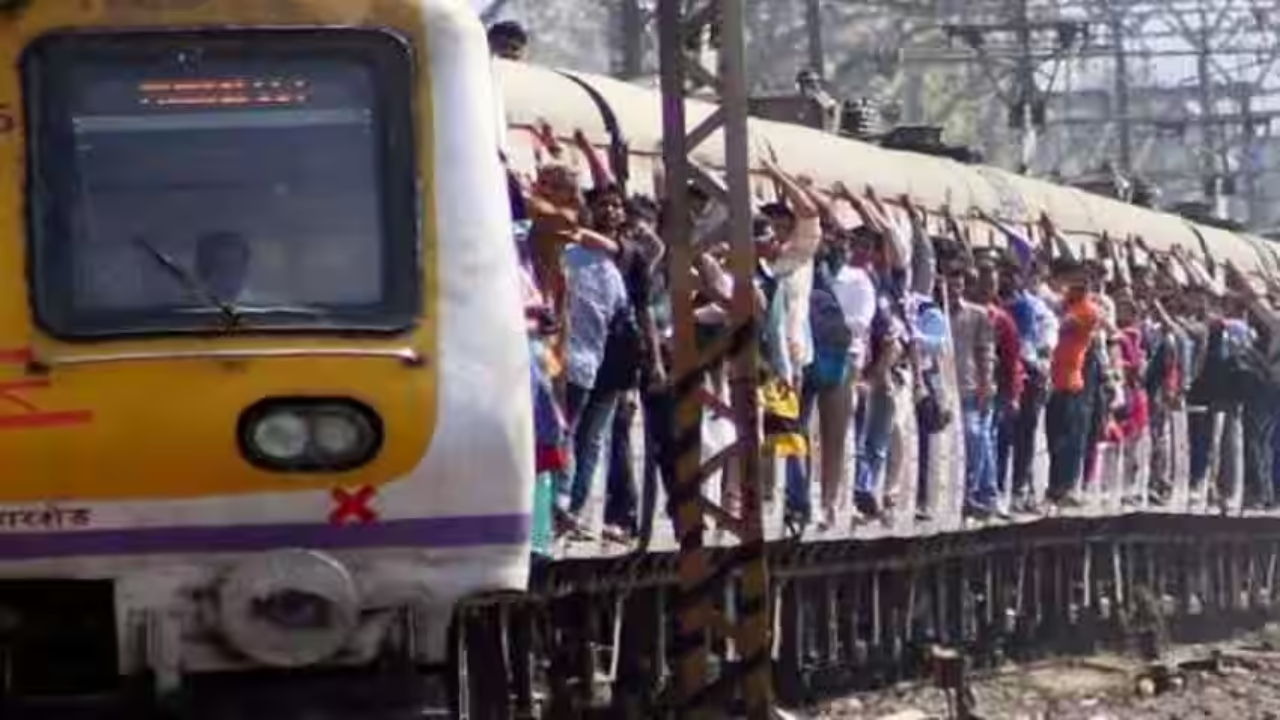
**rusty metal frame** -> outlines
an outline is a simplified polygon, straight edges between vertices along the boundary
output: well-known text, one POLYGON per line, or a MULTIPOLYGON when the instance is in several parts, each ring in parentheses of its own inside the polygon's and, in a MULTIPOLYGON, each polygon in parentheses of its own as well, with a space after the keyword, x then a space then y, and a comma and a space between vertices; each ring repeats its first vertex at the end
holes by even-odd
POLYGON ((676 602, 677 630, 673 645, 677 687, 677 711, 684 717, 713 717, 725 714, 730 703, 742 698, 749 718, 770 718, 772 702, 771 623, 768 569, 762 522, 760 442, 758 435, 757 330, 754 285, 756 259, 753 245, 743 0, 712 0, 690 8, 683 0, 660 0, 658 9, 662 90, 664 98, 664 154, 670 282, 675 324, 675 376, 677 467, 672 502, 677 539, 680 589, 676 602), (728 207, 734 293, 726 342, 709 351, 699 348, 693 308, 695 249, 688 187, 701 173, 690 160, 690 152, 714 135, 721 128, 726 160, 723 201, 728 207), (722 507, 708 498, 703 485, 708 474, 701 457, 702 390, 709 371, 728 365, 732 387, 731 411, 738 438, 727 459, 712 461, 740 482, 738 508, 722 507), (692 80, 710 85, 719 97, 721 110, 697 128, 689 129, 683 100, 692 80), (712 25, 720 57, 717 72, 711 73, 692 56, 690 39, 699 36, 712 25), (707 517, 738 540, 733 552, 714 555, 703 543, 707 517), (732 643, 734 661, 720 665, 715 677, 711 674, 713 638, 732 643), (730 595, 734 608, 719 611, 715 604, 730 595))

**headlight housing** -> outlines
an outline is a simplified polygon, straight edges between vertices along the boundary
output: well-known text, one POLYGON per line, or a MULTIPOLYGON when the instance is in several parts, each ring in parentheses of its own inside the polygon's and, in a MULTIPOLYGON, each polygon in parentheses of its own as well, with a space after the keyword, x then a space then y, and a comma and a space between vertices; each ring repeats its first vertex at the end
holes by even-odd
POLYGON ((239 437, 242 452, 251 463, 264 469, 285 472, 345 472, 367 464, 376 457, 383 443, 383 430, 379 417, 366 406, 347 400, 268 400, 258 404, 244 413, 240 420, 239 437))
POLYGON ((282 410, 265 414, 253 424, 250 443, 259 453, 275 462, 296 462, 303 458, 309 448, 311 441, 311 429, 305 416, 295 412, 282 410))
POLYGON ((356 582, 346 567, 332 556, 313 551, 287 550, 255 556, 235 567, 222 582, 218 590, 219 620, 223 635, 236 650, 255 661, 274 668, 302 668, 320 663, 339 653, 359 624, 360 598, 356 582))

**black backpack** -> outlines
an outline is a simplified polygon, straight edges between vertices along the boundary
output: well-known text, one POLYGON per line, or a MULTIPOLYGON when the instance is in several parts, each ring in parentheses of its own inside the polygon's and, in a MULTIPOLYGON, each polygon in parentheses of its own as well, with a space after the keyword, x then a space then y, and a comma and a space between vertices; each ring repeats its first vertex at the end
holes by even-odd
POLYGON ((1267 362, 1263 353, 1253 346, 1237 346, 1227 349, 1227 332, 1224 323, 1218 322, 1211 329, 1206 346, 1206 360, 1200 374, 1192 384, 1188 396, 1193 403, 1216 407, 1224 405, 1234 405, 1271 397, 1275 390, 1268 371, 1267 362))

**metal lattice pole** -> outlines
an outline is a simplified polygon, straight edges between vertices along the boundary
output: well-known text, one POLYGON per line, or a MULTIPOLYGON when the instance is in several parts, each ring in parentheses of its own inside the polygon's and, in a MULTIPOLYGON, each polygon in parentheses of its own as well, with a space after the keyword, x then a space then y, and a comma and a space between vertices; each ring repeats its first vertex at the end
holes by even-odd
POLYGON ((686 13, 681 0, 661 0, 658 11, 664 106, 664 154, 671 283, 675 321, 675 367, 677 475, 673 500, 679 549, 680 591, 676 605, 678 628, 673 646, 680 713, 688 717, 719 716, 737 697, 744 699, 750 718, 769 718, 772 700, 769 584, 762 523, 760 443, 757 433, 757 338, 753 279, 756 260, 752 243, 743 0, 714 0, 699 13, 686 13), (728 232, 732 240, 734 295, 725 340, 705 349, 698 346, 694 319, 692 271, 696 260, 688 191, 690 182, 701 176, 688 158, 698 140, 710 137, 720 127, 725 145, 724 187, 708 187, 729 209, 728 232), (736 443, 708 468, 701 460, 702 393, 708 370, 727 364, 732 372, 731 410, 737 432, 736 443), (690 38, 699 36, 709 23, 716 23, 721 67, 712 83, 721 100, 720 110, 690 132, 683 102, 689 78, 706 76, 689 53, 690 38), (741 482, 737 512, 708 500, 703 482, 719 468, 741 482), (737 538, 737 546, 716 560, 703 543, 706 516, 737 538), (709 658, 713 637, 732 641, 738 659, 711 678, 709 658), (725 584, 740 581, 732 621, 716 610, 715 599, 725 597, 725 584))

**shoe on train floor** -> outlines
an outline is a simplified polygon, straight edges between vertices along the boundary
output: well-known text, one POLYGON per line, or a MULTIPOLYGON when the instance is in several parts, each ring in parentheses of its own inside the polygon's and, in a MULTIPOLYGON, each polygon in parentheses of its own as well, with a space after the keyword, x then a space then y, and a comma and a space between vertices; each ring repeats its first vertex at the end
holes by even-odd
POLYGON ((873 494, 864 492, 856 492, 854 496, 854 506, 858 513, 867 518, 876 518, 881 514, 881 510, 879 502, 873 494))
POLYGON ((1082 506, 1083 502, 1078 492, 1074 490, 1070 490, 1063 493, 1055 494, 1050 494, 1047 498, 1047 502, 1059 508, 1077 508, 1082 506))

